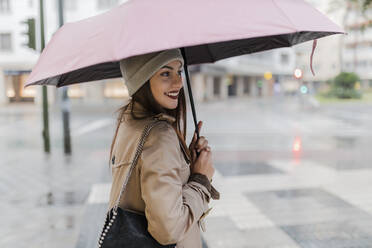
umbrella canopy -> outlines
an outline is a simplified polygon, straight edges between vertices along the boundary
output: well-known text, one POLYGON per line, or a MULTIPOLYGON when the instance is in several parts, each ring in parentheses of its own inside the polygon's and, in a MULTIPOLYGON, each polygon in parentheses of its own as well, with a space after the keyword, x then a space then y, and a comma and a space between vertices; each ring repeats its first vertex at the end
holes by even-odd
POLYGON ((235 0, 231 1, 221 0, 189 0, 185 1, 165 0, 150 1, 146 0, 130 0, 125 3, 103 14, 73 23, 67 23, 56 32, 44 50, 28 79, 25 87, 32 85, 53 85, 59 87, 76 83, 112 78, 121 77, 120 67, 118 61, 124 58, 152 52, 175 48, 184 48, 183 52, 188 65, 214 62, 226 58, 282 47, 287 47, 333 34, 344 33, 343 30, 310 5, 302 0, 235 0))

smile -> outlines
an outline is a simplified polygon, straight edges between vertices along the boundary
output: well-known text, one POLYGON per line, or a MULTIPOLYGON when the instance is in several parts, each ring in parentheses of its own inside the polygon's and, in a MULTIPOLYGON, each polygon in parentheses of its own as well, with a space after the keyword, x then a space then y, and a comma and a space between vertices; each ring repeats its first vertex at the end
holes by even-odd
POLYGON ((178 92, 173 92, 165 93, 165 95, 173 99, 177 99, 179 94, 179 90, 178 92))

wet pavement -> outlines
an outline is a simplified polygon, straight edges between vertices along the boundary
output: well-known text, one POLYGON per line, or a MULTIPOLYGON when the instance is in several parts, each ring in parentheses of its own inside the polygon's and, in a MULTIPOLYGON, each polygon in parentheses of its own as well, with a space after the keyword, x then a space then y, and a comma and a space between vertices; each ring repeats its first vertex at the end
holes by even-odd
MULTIPOLYGON (((213 209, 206 220, 206 231, 203 236, 209 248, 228 247, 372 247, 372 154, 370 150, 372 143, 372 105, 352 103, 327 105, 318 107, 301 104, 296 98, 273 98, 269 99, 233 99, 196 105, 198 118, 204 122, 201 134, 207 137, 212 148, 216 172, 214 180, 215 187, 221 192, 221 200, 212 202, 213 209)), ((0 154, 2 158, 0 164, 0 220, 8 225, 0 226, 0 247, 93 247, 103 222, 110 181, 108 166, 108 154, 114 126, 114 112, 121 104, 111 101, 102 106, 86 106, 75 103, 71 112, 72 145, 73 153, 66 158, 63 153, 61 114, 57 108, 51 109, 50 123, 52 142, 50 155, 45 155, 42 150, 41 129, 41 112, 37 107, 28 105, 14 105, 0 108, 0 154)), ((192 130, 192 119, 188 118, 188 130, 192 130)))
POLYGON ((33 247, 37 248, 46 247, 74 247, 78 236, 86 204, 86 200, 93 184, 103 180, 109 181, 107 148, 110 142, 112 126, 108 125, 85 132, 86 127, 111 116, 109 111, 113 107, 106 109, 98 109, 97 113, 86 111, 92 108, 84 109, 78 109, 71 113, 72 141, 72 155, 66 157, 63 153, 63 148, 61 114, 58 109, 50 108, 50 120, 51 154, 47 156, 43 151, 43 145, 41 137, 41 111, 35 106, 25 105, 10 105, 0 109, 0 135, 1 139, 0 146, 0 206, 1 212, 0 219, 3 224, 0 228, 0 247, 33 247))

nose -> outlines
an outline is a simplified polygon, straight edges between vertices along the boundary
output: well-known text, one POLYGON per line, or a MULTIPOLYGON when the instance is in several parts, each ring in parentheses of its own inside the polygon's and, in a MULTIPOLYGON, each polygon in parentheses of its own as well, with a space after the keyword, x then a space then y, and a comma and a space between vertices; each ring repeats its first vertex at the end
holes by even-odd
POLYGON ((174 78, 173 83, 173 85, 177 87, 178 88, 182 88, 183 85, 182 76, 178 76, 178 75, 174 78))

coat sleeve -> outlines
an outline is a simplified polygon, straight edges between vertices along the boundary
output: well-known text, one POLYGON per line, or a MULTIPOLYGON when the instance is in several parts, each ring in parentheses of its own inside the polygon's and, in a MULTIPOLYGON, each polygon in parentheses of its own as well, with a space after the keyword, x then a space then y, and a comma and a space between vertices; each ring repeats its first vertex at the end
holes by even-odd
POLYGON ((161 123, 154 127, 148 137, 141 155, 142 162, 142 166, 140 170, 141 190, 142 198, 145 203, 145 213, 148 223, 148 231, 161 245, 174 244, 183 239, 192 226, 197 223, 202 214, 208 210, 208 205, 210 194, 206 188, 201 184, 193 181, 183 185, 180 174, 182 170, 182 166, 178 138, 172 127, 167 123, 161 123))

